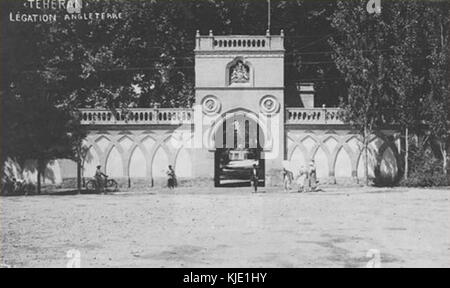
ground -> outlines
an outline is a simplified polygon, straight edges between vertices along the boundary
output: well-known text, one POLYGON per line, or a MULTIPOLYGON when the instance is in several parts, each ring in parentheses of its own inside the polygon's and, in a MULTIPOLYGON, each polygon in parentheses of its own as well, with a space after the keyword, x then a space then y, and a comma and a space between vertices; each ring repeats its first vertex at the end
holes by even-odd
POLYGON ((365 267, 371 259, 368 254, 372 249, 372 263, 377 264, 377 256, 379 251, 381 267, 450 267, 450 220, 449 189, 434 190, 397 188, 327 188, 324 192, 303 194, 287 193, 273 189, 265 189, 264 193, 252 195, 248 188, 228 189, 186 188, 172 192, 165 190, 154 190, 147 192, 129 192, 107 195, 10 197, 0 198, 1 225, 0 229, 1 243, 0 265, 9 265, 15 267, 66 267, 68 262, 67 251, 74 249, 80 251, 81 267, 365 267))

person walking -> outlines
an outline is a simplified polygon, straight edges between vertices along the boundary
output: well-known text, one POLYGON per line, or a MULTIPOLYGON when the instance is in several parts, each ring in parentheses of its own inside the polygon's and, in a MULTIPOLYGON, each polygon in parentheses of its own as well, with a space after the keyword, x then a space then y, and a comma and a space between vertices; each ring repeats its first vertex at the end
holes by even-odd
POLYGON ((254 189, 254 193, 257 193, 259 182, 259 175, 258 168, 256 164, 254 164, 252 169, 251 176, 251 183, 254 189))
POLYGON ((309 184, 311 191, 311 192, 315 192, 317 188, 317 174, 315 162, 313 159, 310 164, 309 171, 309 184))
POLYGON ((175 172, 172 166, 170 165, 168 168, 167 174, 168 178, 168 183, 167 185, 170 190, 175 189, 176 185, 177 185, 176 176, 175 172))

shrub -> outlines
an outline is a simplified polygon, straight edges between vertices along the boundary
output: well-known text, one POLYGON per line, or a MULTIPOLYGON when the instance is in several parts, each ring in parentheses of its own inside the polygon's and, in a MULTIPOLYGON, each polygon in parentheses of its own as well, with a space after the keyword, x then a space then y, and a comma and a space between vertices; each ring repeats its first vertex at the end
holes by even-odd
POLYGON ((409 175, 408 179, 403 179, 400 183, 401 186, 414 187, 430 187, 445 186, 449 185, 448 177, 444 172, 442 166, 442 160, 436 158, 433 152, 429 149, 422 147, 417 147, 413 146, 411 150, 411 154, 409 161, 409 175))

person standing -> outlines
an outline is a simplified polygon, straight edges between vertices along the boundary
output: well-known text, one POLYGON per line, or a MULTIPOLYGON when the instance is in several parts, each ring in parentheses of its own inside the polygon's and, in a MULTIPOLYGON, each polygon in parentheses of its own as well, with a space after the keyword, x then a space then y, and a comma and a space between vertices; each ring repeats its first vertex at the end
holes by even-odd
POLYGON ((175 189, 176 185, 176 175, 174 170, 172 166, 169 166, 168 169, 167 173, 168 179, 168 185, 167 185, 170 190, 175 189))
POLYGON ((315 192, 317 187, 317 174, 315 162, 313 159, 310 164, 309 171, 309 185, 312 192, 315 192))
POLYGON ((108 176, 102 172, 101 168, 103 167, 99 165, 98 167, 97 165, 97 169, 94 177, 96 181, 96 185, 97 191, 98 193, 102 192, 102 194, 105 190, 106 179, 108 176))
POLYGON ((293 176, 291 171, 290 171, 285 168, 283 168, 282 173, 283 185, 285 193, 286 192, 290 192, 288 191, 292 188, 290 187, 291 185, 293 176))
POLYGON ((298 179, 297 177, 298 191, 300 193, 302 193, 306 191, 305 188, 308 187, 309 187, 309 174, 306 168, 302 165, 299 172, 298 179))
POLYGON ((259 175, 258 168, 256 164, 254 164, 252 169, 251 176, 251 183, 254 189, 254 193, 257 193, 257 191, 259 183, 259 175))

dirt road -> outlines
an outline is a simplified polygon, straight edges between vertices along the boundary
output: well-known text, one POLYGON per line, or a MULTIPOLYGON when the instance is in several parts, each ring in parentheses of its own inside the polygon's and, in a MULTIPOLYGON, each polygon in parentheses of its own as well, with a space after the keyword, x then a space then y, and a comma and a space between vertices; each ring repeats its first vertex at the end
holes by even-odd
POLYGON ((165 190, 142 193, 124 193, 113 195, 52 196, 0 198, 1 236, 0 264, 18 267, 67 267, 67 251, 74 249, 80 251, 81 267, 365 267, 371 258, 366 256, 371 249, 375 265, 379 254, 381 267, 450 267, 450 220, 449 190, 389 189, 336 188, 328 192, 301 194, 274 191, 253 195, 246 189, 209 189, 202 190, 188 189, 171 193, 165 190))

